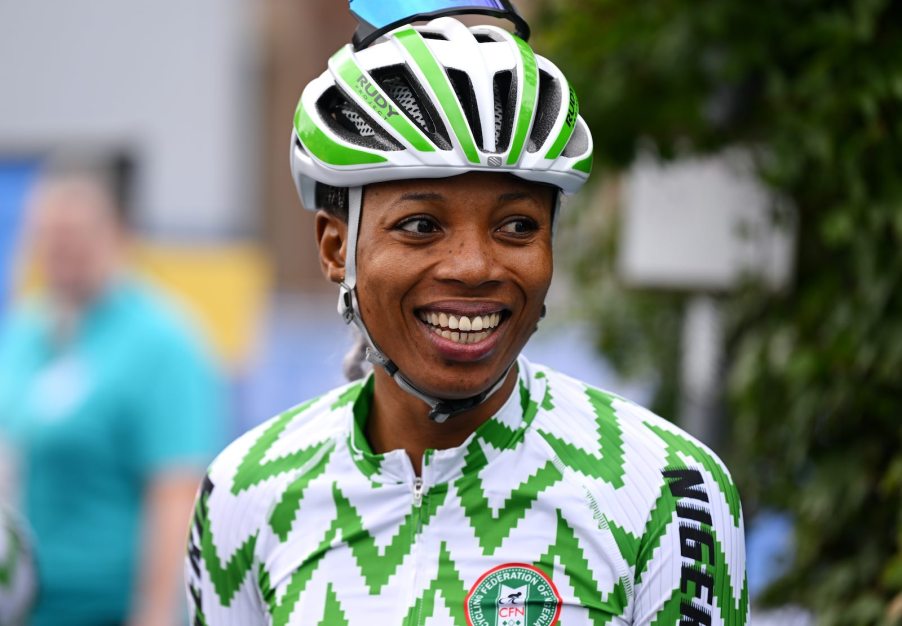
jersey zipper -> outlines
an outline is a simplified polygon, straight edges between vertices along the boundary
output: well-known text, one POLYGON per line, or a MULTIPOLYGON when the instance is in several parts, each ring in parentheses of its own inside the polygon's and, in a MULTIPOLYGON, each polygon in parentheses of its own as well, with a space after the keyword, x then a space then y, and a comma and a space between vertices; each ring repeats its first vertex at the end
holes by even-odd
MULTIPOLYGON (((413 545, 411 553, 413 568, 413 574, 411 583, 411 593, 410 602, 416 601, 420 564, 420 534, 422 529, 423 513, 424 487, 424 482, 421 476, 415 476, 412 489, 414 514, 416 515, 416 522, 412 531, 412 537, 413 545)), ((412 615, 412 621, 407 621, 404 626, 420 626, 422 619, 419 611, 414 615, 412 615)))
POLYGON ((421 507, 423 498, 423 479, 418 476, 414 478, 413 491, 413 501, 414 507, 418 508, 421 507))

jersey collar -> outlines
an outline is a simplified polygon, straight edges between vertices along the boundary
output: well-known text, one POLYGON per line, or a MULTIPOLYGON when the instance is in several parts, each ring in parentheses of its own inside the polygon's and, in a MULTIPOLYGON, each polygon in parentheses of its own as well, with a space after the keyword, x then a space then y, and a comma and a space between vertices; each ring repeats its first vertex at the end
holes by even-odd
MULTIPOLYGON (((522 355, 517 362, 518 382, 499 411, 474 431, 461 446, 442 450, 427 450, 423 460, 423 481, 426 486, 450 482, 464 473, 477 472, 503 451, 513 449, 520 445, 536 414, 545 392, 545 378, 531 375, 532 367, 522 355)), ((412 464, 403 449, 380 454, 373 452, 365 436, 365 425, 373 399, 374 379, 371 373, 362 385, 348 417, 349 427, 348 444, 352 459, 360 471, 376 484, 395 484, 411 480, 413 473, 412 464)))

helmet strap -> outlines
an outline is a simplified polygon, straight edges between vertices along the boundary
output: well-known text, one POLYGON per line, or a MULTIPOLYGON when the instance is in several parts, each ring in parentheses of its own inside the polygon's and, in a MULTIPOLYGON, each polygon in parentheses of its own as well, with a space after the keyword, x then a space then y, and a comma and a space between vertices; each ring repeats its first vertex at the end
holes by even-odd
POLYGON ((366 358, 372 364, 382 367, 402 390, 424 402, 430 407, 429 419, 437 423, 443 423, 455 415, 474 409, 489 400, 503 385, 514 363, 509 366, 498 380, 488 389, 477 395, 462 399, 444 399, 433 396, 421 390, 402 374, 396 364, 379 349, 373 340, 360 314, 356 288, 356 252, 362 208, 363 187, 349 187, 348 200, 348 239, 346 247, 345 272, 345 279, 340 285, 338 312, 346 324, 354 323, 362 335, 367 345, 366 358))

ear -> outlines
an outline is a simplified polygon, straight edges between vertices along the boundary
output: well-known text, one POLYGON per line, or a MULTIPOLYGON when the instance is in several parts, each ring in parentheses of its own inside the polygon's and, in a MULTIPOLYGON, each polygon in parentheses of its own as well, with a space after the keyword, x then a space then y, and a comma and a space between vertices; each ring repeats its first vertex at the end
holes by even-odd
POLYGON ((315 228, 321 266, 324 276, 333 283, 341 283, 345 278, 345 266, 348 225, 339 218, 321 210, 315 215, 315 228))

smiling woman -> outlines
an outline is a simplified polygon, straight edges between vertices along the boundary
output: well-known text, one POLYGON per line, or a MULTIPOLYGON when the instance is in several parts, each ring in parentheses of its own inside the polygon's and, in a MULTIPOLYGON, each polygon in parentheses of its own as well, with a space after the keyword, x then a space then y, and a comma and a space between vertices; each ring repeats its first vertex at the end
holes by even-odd
POLYGON ((339 287, 339 314, 360 332, 373 373, 286 412, 245 435, 219 456, 198 498, 186 569, 196 624, 537 626, 607 624, 745 624, 748 612, 741 507, 734 486, 720 460, 684 432, 628 401, 527 361, 520 353, 540 322, 553 271, 552 236, 561 193, 576 193, 591 170, 592 140, 564 74, 519 38, 493 26, 468 28, 452 18, 442 18, 419 27, 402 26, 368 49, 338 51, 326 72, 305 89, 296 113, 290 160, 301 199, 315 215, 322 272, 339 287))

